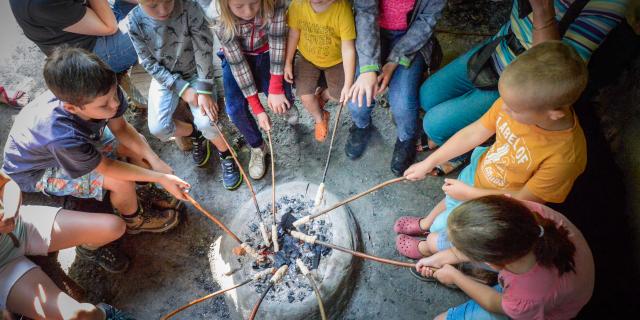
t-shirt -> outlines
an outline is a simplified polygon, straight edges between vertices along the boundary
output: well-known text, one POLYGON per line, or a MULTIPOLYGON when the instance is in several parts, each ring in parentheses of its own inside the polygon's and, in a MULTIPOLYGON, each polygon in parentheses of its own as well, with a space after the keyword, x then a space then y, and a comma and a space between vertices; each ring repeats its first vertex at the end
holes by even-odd
MULTIPOLYGON (((107 124, 109 120, 84 120, 64 109, 61 102, 49 90, 46 97, 42 97, 25 107, 16 118, 7 140, 4 151, 4 162, 2 168, 20 187, 23 192, 33 192, 36 184, 41 178, 47 168, 61 168, 72 178, 80 177, 91 172, 98 166, 102 159, 102 155, 97 147, 107 124)), ((113 119, 121 117, 126 110, 128 105, 122 91, 118 89, 118 98, 121 103, 113 119)))
POLYGON ((317 14, 313 9, 309 1, 298 0, 294 0, 291 4, 288 11, 288 24, 290 28, 300 30, 300 37, 298 45, 298 49, 304 58, 319 67, 326 68, 342 63, 341 41, 346 40, 354 40, 356 36, 354 16, 349 2, 345 0, 338 0, 331 4, 330 7, 323 12, 317 14))
POLYGON ((416 0, 380 0, 380 6, 379 23, 380 27, 387 30, 404 31, 408 29, 408 21, 410 17, 407 16, 414 8, 416 0))
POLYGON ((531 210, 537 212, 540 216, 554 221, 557 226, 564 226, 567 230, 569 239, 574 245, 576 250, 574 256, 575 272, 567 272, 560 277, 556 268, 550 269, 537 264, 524 274, 515 274, 505 270, 500 271, 498 278, 504 289, 502 296, 502 307, 507 316, 513 319, 544 319, 548 320, 573 319, 593 294, 595 273, 593 256, 589 247, 581 232, 563 215, 546 206, 534 202, 524 201, 525 205, 531 210))
POLYGON ((575 180, 584 170, 586 166, 586 140, 577 118, 574 113, 574 124, 572 128, 560 131, 551 131, 542 129, 534 125, 528 125, 520 123, 511 118, 503 109, 503 101, 500 97, 487 112, 479 120, 483 126, 496 133, 496 141, 480 158, 475 177, 475 186, 488 189, 513 190, 519 190, 525 187, 536 196, 547 202, 562 203, 569 193, 575 180))
POLYGON ((16 20, 22 29, 27 38, 34 42, 47 55, 51 54, 55 47, 63 44, 67 44, 74 47, 79 47, 92 51, 96 41, 96 36, 79 34, 64 31, 62 30, 80 21, 85 15, 87 8, 87 0, 10 0, 11 9, 16 20))

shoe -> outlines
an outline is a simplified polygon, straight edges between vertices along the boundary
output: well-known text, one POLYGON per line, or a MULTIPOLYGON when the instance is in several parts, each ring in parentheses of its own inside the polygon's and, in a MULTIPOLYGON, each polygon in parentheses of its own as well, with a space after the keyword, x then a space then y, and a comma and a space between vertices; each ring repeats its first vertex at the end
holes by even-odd
POLYGON ((241 185, 242 181, 242 175, 237 167, 235 162, 231 156, 227 156, 226 158, 220 158, 221 162, 223 181, 223 186, 228 190, 235 190, 241 185))
POLYGON ((404 172, 408 167, 414 163, 415 158, 416 154, 415 141, 412 139, 403 142, 397 139, 395 144, 392 158, 391 163, 391 171, 398 177, 402 176, 404 172))
POLYGON ((148 233, 160 233, 168 231, 178 225, 179 221, 179 213, 174 209, 166 209, 164 210, 141 210, 132 216, 122 216, 127 226, 126 234, 137 234, 145 232, 148 233))
POLYGON ((95 306, 100 309, 104 312, 106 316, 105 320, 135 320, 135 318, 131 315, 108 304, 104 303, 99 303, 99 304, 95 306))
POLYGON ((207 164, 211 154, 211 147, 209 142, 200 132, 197 137, 191 137, 192 147, 192 156, 195 163, 199 168, 207 164))
POLYGON ((116 274, 125 272, 129 265, 129 259, 116 245, 108 245, 95 249, 97 250, 90 250, 80 246, 76 246, 76 253, 79 258, 93 262, 108 272, 116 274))
POLYGON ((285 116, 286 118, 287 123, 290 125, 294 125, 298 124, 299 120, 299 112, 297 108, 295 105, 292 105, 290 109, 287 112, 285 116))
POLYGON ((315 139, 319 142, 323 142, 325 141, 328 134, 329 125, 330 113, 326 111, 322 110, 322 121, 319 123, 315 123, 315 139))
POLYGON ((345 151, 348 158, 352 160, 355 160, 362 156, 362 155, 366 149, 368 142, 370 138, 370 134, 372 126, 371 124, 365 128, 357 128, 354 123, 349 130, 349 134, 348 139, 345 146, 345 151))
POLYGON ((147 184, 137 188, 137 192, 138 198, 143 200, 146 203, 150 203, 151 207, 155 209, 163 210, 168 209, 182 210, 184 207, 184 203, 176 198, 166 190, 157 186, 153 184, 147 184))
POLYGON ((190 151, 194 148, 193 147, 191 143, 191 139, 188 137, 176 137, 175 140, 176 145, 177 145, 180 150, 185 152, 190 151))
POLYGON ((266 151, 264 146, 256 148, 251 148, 251 154, 249 164, 249 174, 252 179, 256 180, 260 179, 265 175, 266 171, 266 163, 265 165, 266 151))

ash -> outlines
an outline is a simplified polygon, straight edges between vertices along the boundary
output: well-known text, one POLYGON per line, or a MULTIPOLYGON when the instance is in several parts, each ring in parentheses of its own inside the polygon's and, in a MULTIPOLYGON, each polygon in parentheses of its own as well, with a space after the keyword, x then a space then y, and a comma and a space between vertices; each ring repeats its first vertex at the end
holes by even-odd
MULTIPOLYGON (((313 290, 306 277, 299 272, 295 262, 297 258, 301 259, 310 270, 318 269, 321 258, 330 254, 332 249, 316 245, 311 245, 307 243, 302 243, 298 239, 291 237, 288 233, 292 228, 292 222, 309 214, 314 204, 312 200, 308 200, 301 194, 283 196, 277 199, 276 203, 278 222, 278 228, 280 251, 274 254, 272 248, 266 248, 262 245, 257 247, 261 249, 261 253, 266 255, 267 259, 262 263, 253 262, 252 267, 256 272, 269 267, 279 268, 286 263, 289 267, 288 272, 279 283, 275 285, 267 295, 264 300, 282 303, 282 302, 295 303, 301 302, 308 296, 313 294, 313 290)), ((323 220, 315 220, 300 227, 300 231, 307 234, 317 236, 318 240, 330 242, 332 238, 331 224, 323 220)), ((262 242, 258 223, 249 224, 248 233, 244 235, 248 243, 255 247, 256 244, 262 242)), ((270 230, 273 218, 270 204, 260 212, 267 229, 270 230)), ((263 293, 269 285, 269 279, 255 281, 251 284, 257 294, 263 293)), ((316 282, 320 285, 317 278, 316 282)))

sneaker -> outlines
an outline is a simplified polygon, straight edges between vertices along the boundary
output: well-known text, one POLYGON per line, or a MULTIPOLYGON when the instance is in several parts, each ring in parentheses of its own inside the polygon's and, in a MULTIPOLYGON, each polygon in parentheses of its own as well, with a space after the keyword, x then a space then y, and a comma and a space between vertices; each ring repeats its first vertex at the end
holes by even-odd
POLYGON ((127 226, 126 234, 138 234, 143 232, 152 233, 160 233, 168 231, 178 225, 179 221, 179 213, 174 209, 166 209, 164 210, 141 210, 132 216, 122 216, 127 226))
POLYGON ((206 165, 211 155, 211 147, 209 142, 200 132, 197 137, 191 137, 192 147, 192 154, 195 164, 199 167, 206 165))
POLYGON ((104 312, 106 316, 105 320, 135 320, 135 318, 131 315, 108 304, 104 303, 99 303, 99 304, 95 306, 100 309, 104 312))
POLYGON ((403 142, 397 139, 395 144, 392 158, 391 163, 391 170, 395 175, 399 177, 403 175, 404 171, 413 163, 415 159, 416 153, 415 143, 413 139, 403 142))
POLYGON ((355 160, 362 156, 362 155, 366 149, 370 136, 372 126, 371 124, 365 128, 357 128, 354 123, 349 130, 349 134, 348 139, 345 146, 345 151, 348 158, 352 160, 355 160))
POLYGON ((129 259, 116 245, 108 245, 95 249, 97 250, 90 250, 81 246, 76 246, 76 253, 79 258, 93 262, 108 272, 116 274, 125 272, 129 265, 129 259))
POLYGON ((234 160, 230 155, 225 158, 221 158, 221 163, 223 179, 223 186, 228 190, 234 190, 238 188, 242 182, 242 176, 234 160))
POLYGON ((323 142, 325 141, 328 134, 329 124, 330 113, 326 111, 322 110, 322 121, 319 123, 315 123, 315 139, 319 142, 323 142))
POLYGON ((299 112, 296 106, 294 105, 292 105, 285 115, 286 120, 289 125, 294 125, 298 124, 299 120, 299 112))
POLYGON ((251 154, 249 164, 249 174, 252 179, 256 180, 260 179, 265 175, 266 171, 266 166, 265 162, 266 152, 264 144, 262 147, 256 148, 251 148, 251 154))

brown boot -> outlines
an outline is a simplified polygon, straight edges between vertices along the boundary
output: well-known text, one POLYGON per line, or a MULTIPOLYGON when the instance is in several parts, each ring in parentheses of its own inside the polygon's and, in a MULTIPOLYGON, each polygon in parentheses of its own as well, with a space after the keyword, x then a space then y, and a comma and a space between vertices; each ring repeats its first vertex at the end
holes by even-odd
POLYGON ((162 210, 169 209, 180 210, 184 207, 184 203, 176 198, 164 189, 156 187, 154 184, 146 184, 146 185, 138 187, 137 192, 139 198, 145 203, 150 203, 152 208, 162 210))
POLYGON ((144 210, 140 204, 138 210, 134 215, 125 216, 121 215, 127 226, 126 234, 137 234, 145 232, 148 233, 162 233, 171 230, 179 224, 179 215, 178 211, 171 209, 160 210, 154 209, 144 210))

